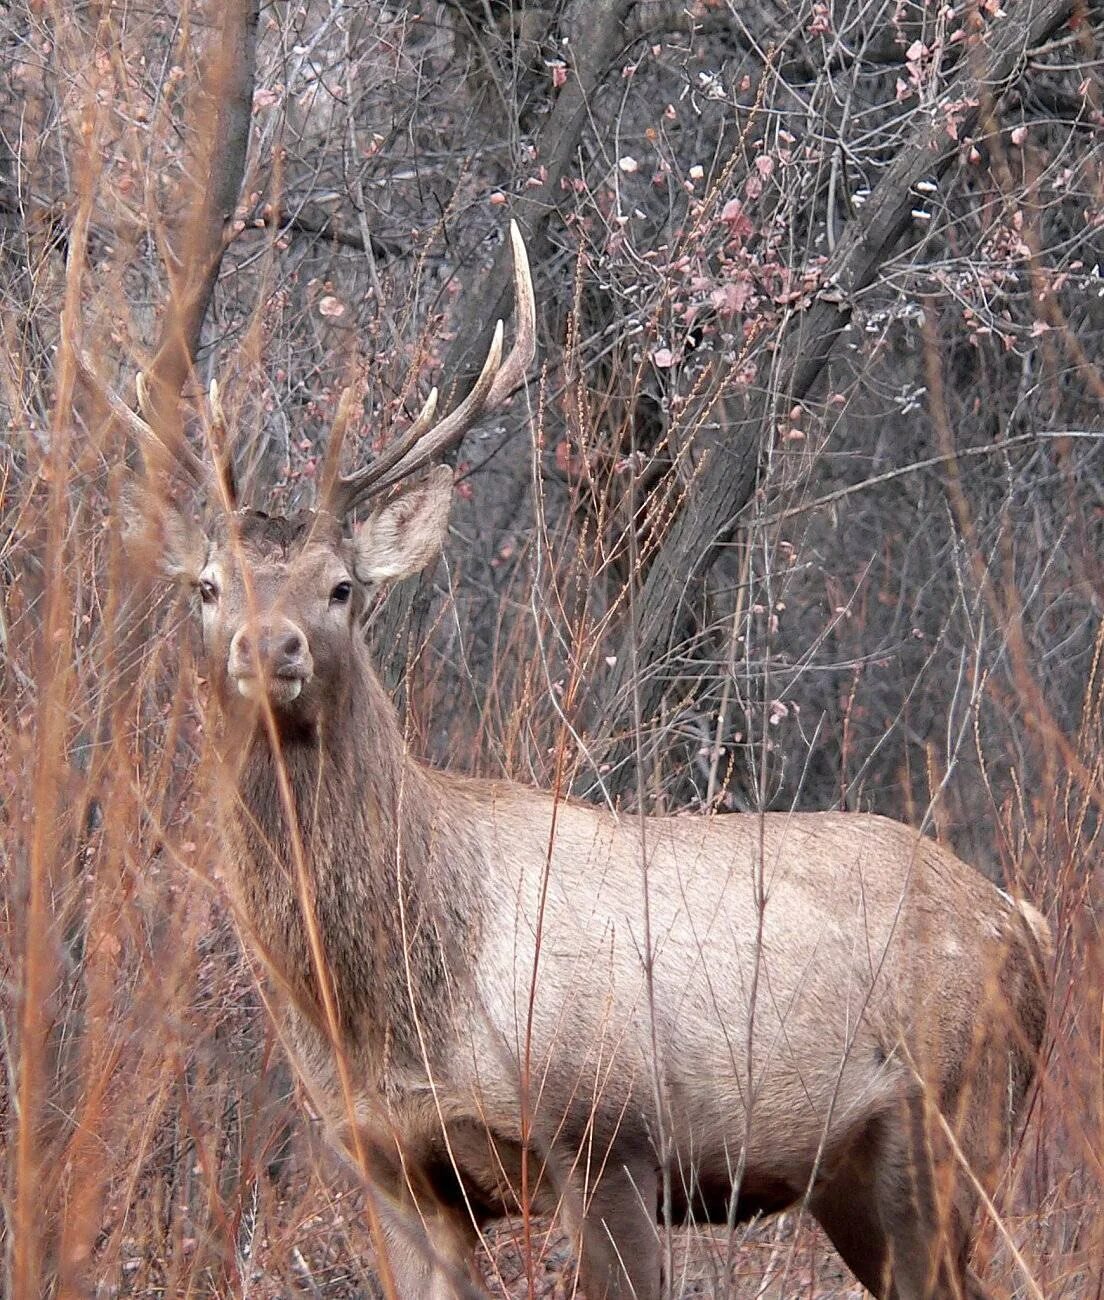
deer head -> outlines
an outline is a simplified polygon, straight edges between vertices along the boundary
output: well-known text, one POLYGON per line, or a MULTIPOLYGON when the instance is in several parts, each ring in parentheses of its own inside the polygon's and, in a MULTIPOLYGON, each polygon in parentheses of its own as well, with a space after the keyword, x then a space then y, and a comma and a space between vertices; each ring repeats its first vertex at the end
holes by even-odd
MULTIPOLYGON (((275 714, 306 720, 340 704, 347 677, 343 669, 366 596, 375 584, 410 576, 435 558, 445 537, 452 490, 452 470, 439 464, 412 480, 522 384, 535 352, 535 307, 526 249, 515 223, 510 224, 515 273, 516 340, 503 361, 503 324, 499 320, 486 360, 471 392, 446 418, 436 420, 437 389, 433 389, 413 424, 375 459, 346 476, 337 470, 341 446, 353 407, 352 389, 343 393, 328 446, 315 508, 280 517, 240 503, 217 385, 211 387, 209 440, 215 452, 208 465, 188 449, 171 452, 150 424, 116 399, 108 399, 138 439, 147 469, 129 502, 127 530, 131 542, 146 546, 161 573, 192 588, 200 604, 204 645, 212 684, 225 710, 266 700, 275 714), (157 488, 156 473, 169 460, 181 468, 217 507, 210 524, 202 528, 157 488), (350 523, 357 506, 375 502, 359 527, 350 523)), ((145 384, 138 378, 139 407, 146 413, 145 384)))

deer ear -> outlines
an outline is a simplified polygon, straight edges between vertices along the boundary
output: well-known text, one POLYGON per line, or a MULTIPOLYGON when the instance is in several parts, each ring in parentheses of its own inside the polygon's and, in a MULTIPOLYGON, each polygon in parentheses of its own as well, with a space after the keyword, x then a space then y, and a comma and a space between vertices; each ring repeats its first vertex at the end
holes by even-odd
POLYGON ((418 572, 437 556, 442 546, 446 532, 453 485, 453 472, 448 466, 438 466, 432 470, 425 481, 404 491, 400 496, 376 510, 357 531, 353 544, 354 552, 353 566, 356 577, 367 584, 404 578, 418 572))
POLYGON ((206 561, 207 545, 202 531, 172 500, 158 495, 143 483, 133 481, 124 487, 121 496, 122 540, 128 555, 154 572, 173 581, 192 582, 196 580, 206 561))

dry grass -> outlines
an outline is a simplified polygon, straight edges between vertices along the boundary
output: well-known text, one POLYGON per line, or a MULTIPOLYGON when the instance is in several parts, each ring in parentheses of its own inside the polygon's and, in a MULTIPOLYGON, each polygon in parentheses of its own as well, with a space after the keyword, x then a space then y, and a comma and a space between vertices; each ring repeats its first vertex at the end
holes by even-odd
MULTIPOLYGON (((55 207, 27 191, 25 240, 7 260, 0 387, 0 742, 0 1294, 19 1300, 47 1297, 348 1297, 372 1294, 371 1247, 359 1191, 311 1129, 228 915, 204 774, 203 682, 184 605, 154 596, 118 546, 125 440, 77 382, 74 342, 108 375, 148 360, 151 306, 163 288, 130 205, 146 185, 153 210, 180 161, 171 151, 182 107, 166 100, 163 119, 112 117, 110 50, 91 65, 71 24, 71 48, 52 51, 70 79, 50 102, 84 150, 55 207), (124 602, 138 601, 140 635, 120 635, 124 602)), ((798 413, 798 437, 764 435, 762 492, 703 606, 692 640, 658 668, 678 681, 649 737, 657 752, 646 786, 670 810, 803 800, 804 772, 822 760, 841 806, 873 806, 970 841, 969 855, 1045 909, 1058 939, 1051 1016, 1038 1090, 978 1242, 977 1261, 996 1298, 1029 1295, 1013 1246, 1047 1300, 1104 1297, 1104 978, 1100 852, 1104 783, 1100 517, 1090 462, 1064 443, 1045 464, 1008 461, 1008 493, 989 506, 949 479, 937 505, 858 495, 782 526, 771 512, 837 488, 837 402, 798 413), (878 611, 902 607, 923 662, 893 656, 878 611), (834 713, 792 708, 822 681, 830 658, 834 713), (945 540, 905 579, 910 541, 938 528, 945 540), (945 562, 958 604, 930 589, 931 570, 945 562), (940 748, 916 716, 927 710, 954 741, 940 748), (872 765, 888 735, 900 741, 892 769, 872 765), (1090 594, 1070 614, 1069 588, 1090 594)), ((625 501, 609 504, 637 429, 623 408, 645 392, 636 369, 627 395, 583 391, 584 306, 569 306, 564 357, 540 394, 540 430, 563 448, 559 474, 540 477, 540 504, 499 547, 506 578, 493 594, 494 620, 480 627, 482 667, 470 670, 464 620, 485 594, 465 579, 459 542, 430 617, 407 641, 406 704, 417 748, 477 769, 550 784, 559 762, 585 767, 571 728, 584 726, 589 690, 626 625, 625 501), (614 451, 590 454, 605 435, 614 451)), ((242 252, 222 307, 240 338, 246 416, 287 423, 258 378, 277 351, 290 370, 299 339, 326 358, 303 446, 292 441, 290 492, 310 481, 314 440, 354 346, 294 298, 326 289, 321 275, 272 290, 277 245, 242 252)), ((793 1214, 735 1232, 678 1234, 675 1294, 782 1300, 857 1296, 853 1281, 810 1219, 793 1214)), ((481 1267, 494 1295, 571 1296, 572 1254, 551 1225, 538 1224, 528 1250, 514 1225, 494 1229, 481 1267)), ((1104 387, 1054 300, 1037 309, 1047 328, 1038 398, 1072 424, 1071 385, 1091 409, 1104 387)), ((928 409, 943 436, 971 394, 937 384, 957 345, 928 333, 928 409)), ((679 304, 676 276, 641 310, 649 331, 679 304)), ((989 352, 978 362, 1007 414, 1021 408, 1016 376, 1006 396, 989 352)), ((401 300, 407 339, 429 314, 412 289, 401 300)), ((20 73, 32 108, 40 86, 29 63, 20 73)), ((860 373, 846 397, 868 419, 860 373)), ((885 380, 880 351, 862 374, 885 380)), ((26 141, 49 124, 25 117, 26 141)), ((37 178, 30 142, 19 164, 37 178)))
MULTIPOLYGON (((111 692, 123 669, 106 629, 113 608, 132 585, 132 572, 113 549, 111 502, 89 469, 117 458, 115 448, 54 434, 45 453, 31 439, 7 464, 4 707, 0 728, 3 831, 0 1146, 6 1294, 338 1296, 364 1294, 371 1251, 357 1196, 308 1130, 249 970, 227 919, 202 774, 201 683, 177 604, 155 610, 132 692, 114 705, 111 692)), ((1047 910, 1060 943, 1050 1031, 1041 1083, 1026 1134, 1014 1149, 997 1202, 1001 1223, 985 1225, 978 1250, 995 1296, 1027 1294, 1008 1245, 1015 1243, 1045 1297, 1090 1297, 1104 1285, 1104 1091, 1104 947, 1099 929, 1098 786, 1083 781, 1101 765, 1099 690, 1092 682, 1075 751, 1083 769, 993 812, 994 851, 1047 910)), ((733 1242, 710 1232, 679 1251, 681 1295, 853 1296, 850 1277, 809 1221, 789 1217, 739 1231, 733 1242)), ((561 1238, 538 1235, 528 1258, 514 1228, 495 1231, 486 1276, 495 1294, 570 1295, 570 1256, 561 1238)), ((521 623, 514 627, 511 653, 525 653, 521 623)))

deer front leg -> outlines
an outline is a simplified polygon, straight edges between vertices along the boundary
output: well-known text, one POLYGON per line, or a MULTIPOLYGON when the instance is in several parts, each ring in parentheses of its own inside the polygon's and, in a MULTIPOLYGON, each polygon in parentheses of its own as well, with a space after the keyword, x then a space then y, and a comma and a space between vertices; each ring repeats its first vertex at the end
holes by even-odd
MULTIPOLYGON (((424 1160, 425 1145, 392 1129, 363 1127, 358 1135, 354 1164, 378 1218, 382 1239, 375 1241, 376 1249, 386 1256, 378 1270, 389 1300, 486 1300, 486 1293, 478 1284, 473 1252, 478 1235, 465 1201, 451 1199, 433 1178, 433 1162, 424 1160)), ((336 1134, 344 1149, 351 1155, 353 1144, 346 1133, 336 1134)))
POLYGON ((653 1162, 645 1158, 618 1162, 611 1158, 597 1185, 575 1201, 574 1211, 568 1210, 578 1239, 580 1279, 587 1300, 660 1300, 660 1256, 656 1220, 658 1197, 658 1173, 653 1162))
POLYGON ((473 1254, 476 1235, 470 1220, 461 1213, 439 1205, 425 1206, 398 1202, 384 1195, 377 1195, 375 1201, 385 1242, 388 1263, 394 1287, 394 1300, 485 1300, 486 1294, 477 1283, 473 1254))

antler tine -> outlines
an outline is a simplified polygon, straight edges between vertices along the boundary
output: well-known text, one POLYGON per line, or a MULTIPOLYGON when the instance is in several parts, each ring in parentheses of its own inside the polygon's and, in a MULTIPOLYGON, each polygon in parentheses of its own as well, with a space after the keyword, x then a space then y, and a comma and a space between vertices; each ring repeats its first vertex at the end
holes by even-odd
POLYGON ((135 385, 141 417, 136 414, 112 392, 105 390, 109 404, 125 423, 140 446, 148 468, 152 468, 148 452, 151 448, 170 464, 175 461, 185 471, 196 487, 203 488, 208 486, 210 479, 209 467, 196 455, 181 437, 172 446, 157 432, 150 421, 152 410, 152 401, 145 375, 140 370, 135 377, 135 385))
POLYGON ((336 495, 340 493, 343 480, 339 472, 343 445, 348 426, 356 400, 356 389, 350 384, 340 394, 337 410, 322 457, 322 471, 319 478, 318 499, 320 510, 334 511, 336 495))
POLYGON ((535 299, 527 250, 516 221, 510 220, 510 235, 514 265, 515 301, 515 343, 496 376, 487 400, 487 409, 493 409, 506 400, 524 381, 535 354, 536 346, 536 316, 535 299))
POLYGON ((231 511, 237 508, 239 501, 238 485, 234 467, 233 450, 229 435, 228 423, 221 402, 220 388, 217 379, 212 378, 209 389, 210 428, 216 485, 221 497, 224 508, 231 511))
MULTIPOLYGON (((500 366, 504 331, 502 322, 498 320, 486 360, 474 387, 458 407, 426 432, 389 470, 374 477, 367 494, 375 495, 412 474, 460 441, 469 428, 478 420, 487 408, 487 401, 500 366)), ((366 493, 361 492, 356 499, 362 499, 366 493)))
MULTIPOLYGON (((384 450, 375 460, 348 476, 331 475, 324 480, 320 499, 326 503, 324 508, 340 517, 370 490, 378 478, 406 455, 432 426, 439 391, 434 387, 430 392, 418 416, 403 436, 384 450)), ((343 437, 344 427, 340 410, 327 447, 327 467, 339 464, 341 438, 337 438, 338 424, 343 437)))
MULTIPOLYGON (((171 466, 174 462, 180 465, 198 487, 206 481, 207 471, 201 460, 183 442, 176 448, 165 441, 149 422, 133 410, 101 378, 90 355, 84 349, 74 348, 78 371, 90 388, 102 398, 139 447, 147 472, 151 472, 159 465, 171 466)), ((143 376, 140 372, 135 379, 140 409, 144 412, 149 411, 149 393, 143 376)))
POLYGON ((432 424, 436 401, 435 388, 411 429, 376 460, 333 485, 331 510, 342 515, 366 497, 380 493, 413 473, 456 444, 481 416, 503 403, 524 380, 535 353, 536 313, 531 274, 525 244, 515 221, 510 222, 510 235, 514 262, 516 339, 507 358, 502 362, 503 324, 498 321, 488 354, 475 385, 461 404, 440 422, 432 424))
POLYGON ((213 430, 225 435, 227 423, 221 400, 220 387, 217 378, 212 378, 209 387, 208 393, 212 426, 213 430))

